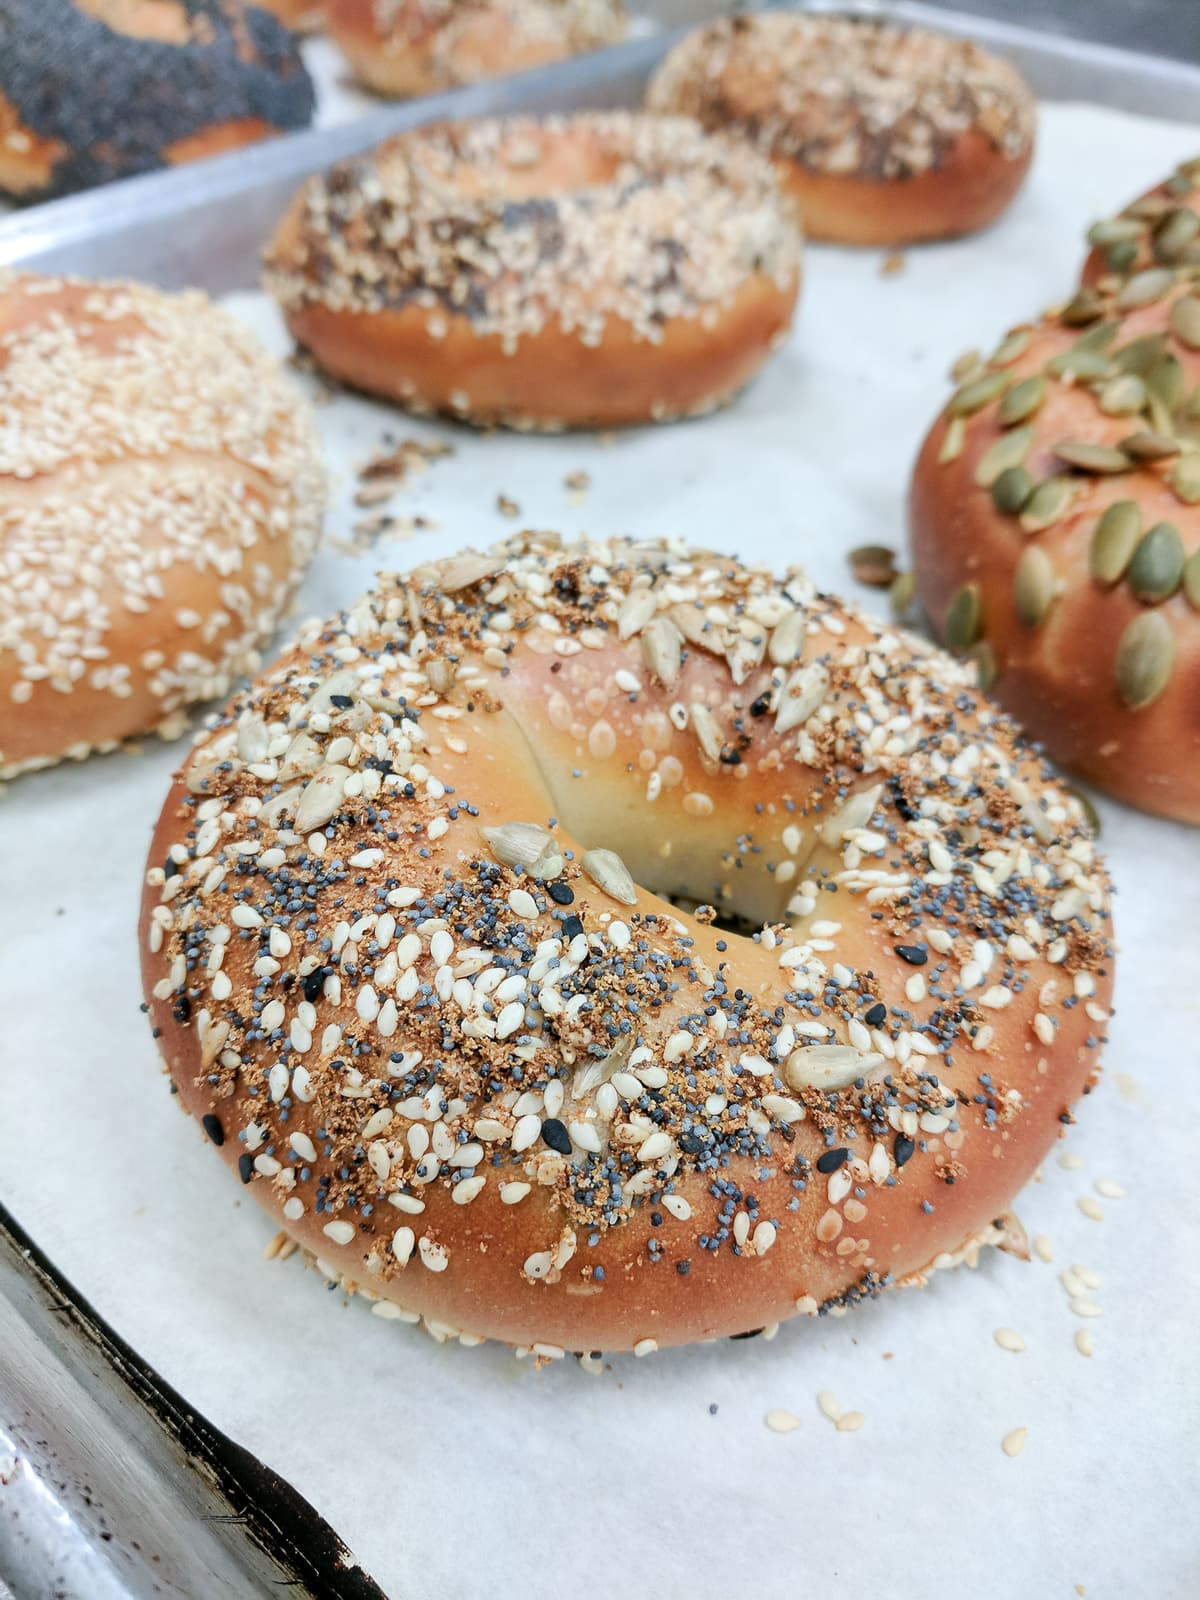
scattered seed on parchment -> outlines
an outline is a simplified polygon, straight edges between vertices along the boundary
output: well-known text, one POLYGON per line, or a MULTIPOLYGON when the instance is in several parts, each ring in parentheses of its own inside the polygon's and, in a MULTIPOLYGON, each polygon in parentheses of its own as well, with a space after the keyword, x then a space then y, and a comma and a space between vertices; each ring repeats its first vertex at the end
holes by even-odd
POLYGON ((897 251, 888 254, 883 257, 880 264, 880 272, 883 277, 890 277, 903 273, 906 269, 907 263, 907 258, 904 252, 897 251))
POLYGON ((281 1230, 274 1235, 264 1249, 264 1259, 286 1261, 298 1248, 297 1243, 281 1230))
POLYGON ((1078 1328, 1074 1336, 1074 1343, 1078 1352, 1085 1357, 1090 1357, 1095 1349, 1091 1333, 1087 1328, 1078 1328))
POLYGON ((1104 1221, 1104 1212, 1098 1201, 1093 1196, 1085 1195, 1077 1199, 1077 1206, 1081 1213, 1090 1219, 1096 1221, 1104 1221))
POLYGON ((1094 1186, 1098 1194, 1105 1198, 1112 1199, 1120 1199, 1125 1197, 1126 1192, 1120 1184, 1108 1178, 1102 1178, 1095 1181, 1094 1186))
POLYGON ((852 1410, 841 1414, 837 1419, 835 1425, 838 1431, 851 1432, 859 1431, 865 1423, 865 1414, 859 1411, 852 1410))
POLYGON ((520 515, 520 507, 518 503, 507 495, 502 493, 497 495, 496 502, 496 508, 504 517, 515 518, 520 515))
POLYGON ((1103 1315, 1103 1310, 1098 1303, 1089 1299, 1085 1296, 1074 1296, 1070 1301, 1070 1309, 1074 1315, 1084 1318, 1097 1318, 1103 1315))
POLYGON ((1011 1328, 1001 1327, 994 1331, 994 1341, 1001 1349, 1013 1353, 1019 1353, 1025 1351, 1026 1345, 1021 1335, 1011 1328))
POLYGON ((767 1427, 773 1432, 783 1434, 792 1432, 801 1427, 801 1419, 793 1412, 786 1409, 776 1408, 768 1411, 765 1415, 764 1420, 767 1427))
POLYGON ((1028 1432, 1027 1427, 1019 1426, 1005 1435, 1002 1441, 1002 1449, 1007 1457, 1016 1457, 1021 1453, 1024 1447, 1028 1432))
POLYGON ((823 1416, 835 1424, 837 1423, 842 1413, 840 1406, 835 1396, 829 1390, 822 1390, 817 1393, 817 1405, 823 1416))
POLYGON ((1114 1076, 1114 1082, 1123 1100, 1130 1105, 1139 1106, 1143 1103, 1144 1097, 1143 1087, 1138 1079, 1132 1074, 1125 1072, 1116 1072, 1114 1076))
POLYGON ((1053 1261, 1053 1247, 1050 1238, 1044 1234, 1039 1234, 1034 1237, 1032 1244, 1035 1253, 1042 1262, 1049 1263, 1053 1261))
POLYGON ((1082 1158, 1073 1152, 1065 1151, 1058 1155, 1057 1160, 1059 1167, 1065 1170, 1078 1170, 1082 1165, 1082 1158))
POLYGON ((591 487, 591 474, 585 470, 579 469, 567 473, 563 480, 565 488, 574 495, 582 495, 591 487))

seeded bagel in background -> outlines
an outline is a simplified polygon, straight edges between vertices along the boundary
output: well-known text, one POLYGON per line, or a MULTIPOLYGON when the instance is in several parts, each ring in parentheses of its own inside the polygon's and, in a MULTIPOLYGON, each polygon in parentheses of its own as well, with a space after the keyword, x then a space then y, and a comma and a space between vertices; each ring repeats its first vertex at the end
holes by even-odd
POLYGON ((324 476, 317 432, 308 405, 252 333, 196 290, 172 295, 140 284, 43 277, 0 269, 0 778, 100 749, 151 729, 181 734, 183 707, 225 694, 238 676, 258 666, 257 648, 273 633, 316 547, 324 504, 324 476))
POLYGON ((1153 267, 1106 287, 1082 288, 1068 304, 1010 332, 987 361, 974 361, 923 443, 910 490, 910 523, 918 594, 946 645, 976 657, 984 680, 1054 758, 1131 805, 1168 817, 1200 824, 1200 268, 1153 267))
POLYGON ((1095 1075, 1112 985, 1108 880, 1083 813, 999 710, 976 692, 963 663, 832 598, 794 569, 783 576, 674 541, 588 541, 533 533, 387 577, 347 611, 312 627, 213 723, 166 798, 145 871, 140 945, 151 1023, 181 1099, 248 1193, 335 1279, 439 1337, 494 1337, 543 1355, 656 1347, 754 1331, 789 1316, 839 1308, 1021 1237, 1008 1212, 1095 1075))
POLYGON ((1183 268, 1200 265, 1200 155, 1181 163, 1167 179, 1138 198, 1113 217, 1099 221, 1088 230, 1087 239, 1092 248, 1085 263, 1083 281, 1088 285, 1158 266, 1183 268))
POLYGON ((685 37, 666 58, 649 83, 645 104, 654 112, 693 115, 706 128, 739 134, 772 159, 800 208, 808 237, 851 245, 896 246, 961 235, 984 227, 1004 211, 1024 181, 1034 149, 1037 101, 1012 64, 970 42, 873 18, 769 10, 715 20, 685 37))
POLYGON ((183 163, 310 125, 315 107, 314 90, 292 36, 273 15, 241 0, 0 0, 0 191, 18 200, 38 200, 74 192, 130 175, 183 163))

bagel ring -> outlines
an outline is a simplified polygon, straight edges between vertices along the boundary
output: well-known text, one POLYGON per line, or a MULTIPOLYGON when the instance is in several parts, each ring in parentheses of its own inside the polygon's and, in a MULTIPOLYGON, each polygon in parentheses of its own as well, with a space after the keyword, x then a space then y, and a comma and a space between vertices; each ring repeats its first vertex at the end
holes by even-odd
POLYGON ((704 134, 690 121, 604 111, 565 118, 492 120, 417 129, 308 183, 298 194, 268 250, 266 279, 295 338, 335 377, 418 411, 444 411, 474 423, 541 429, 618 425, 702 413, 727 401, 745 384, 788 330, 799 285, 800 235, 769 164, 738 142, 704 134))
POLYGON ((646 103, 651 110, 694 115, 705 127, 740 133, 773 159, 800 208, 809 237, 854 245, 894 246, 961 235, 986 226, 1007 207, 1023 181, 1032 157, 1036 120, 1035 97, 1011 64, 969 42, 876 19, 770 11, 719 19, 689 34, 667 57, 649 84, 646 103))
POLYGON ((840 1308, 1002 1239, 1012 1198, 1046 1155, 1094 1075, 1112 988, 1107 879, 1081 811, 952 658, 821 593, 795 569, 783 578, 683 544, 562 543, 553 535, 532 534, 396 576, 302 639, 220 717, 169 794, 151 844, 140 929, 151 1023, 181 1098, 251 1194, 334 1277, 441 1336, 493 1337, 542 1355, 663 1346, 759 1329, 795 1313, 840 1308), (706 903, 690 916, 662 894, 706 903), (753 939, 713 920, 759 924, 753 939))

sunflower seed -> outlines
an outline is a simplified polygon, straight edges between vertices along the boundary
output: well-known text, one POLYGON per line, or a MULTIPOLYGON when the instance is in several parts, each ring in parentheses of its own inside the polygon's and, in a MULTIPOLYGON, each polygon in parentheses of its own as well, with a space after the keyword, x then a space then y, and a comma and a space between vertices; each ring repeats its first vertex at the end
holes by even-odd
POLYGON ((1023 623, 1030 627, 1037 626, 1043 621, 1054 599, 1055 587, 1054 569, 1045 551, 1034 543, 1024 549, 1014 574, 1014 597, 1017 613, 1023 623))
POLYGON ((1153 229, 1153 242, 1155 254, 1160 261, 1171 263, 1179 260, 1200 231, 1200 216, 1188 208, 1182 207, 1168 212, 1153 229))
POLYGON ((947 408, 948 415, 952 418, 962 417, 974 414, 1000 395, 1008 387, 1009 379, 1004 373, 992 372, 963 384, 952 396, 947 408))
POLYGON ((1150 461, 1167 459, 1180 453, 1181 443, 1172 436, 1147 430, 1144 430, 1120 440, 1120 448, 1136 461, 1150 461))
POLYGON ((958 458, 961 453, 965 439, 965 420, 961 417, 952 417, 948 424, 938 454, 938 464, 946 464, 958 458))
POLYGON ((315 771, 320 767, 322 760, 321 746, 307 733, 302 731, 293 738, 285 753, 277 775, 280 782, 287 783, 292 779, 315 771))
POLYGON ((667 616, 655 617, 641 632, 640 641, 643 660, 656 679, 667 689, 673 689, 678 681, 682 667, 682 651, 683 637, 676 625, 667 616))
POLYGON ((1180 457, 1172 470, 1169 481, 1176 496, 1187 505, 1200 503, 1200 453, 1191 453, 1180 457))
POLYGON ((1057 475, 1040 481, 1022 509, 1020 516, 1021 527, 1028 533, 1040 532, 1056 523, 1068 510, 1075 493, 1074 483, 1069 477, 1057 475))
POLYGON ((1089 547, 1089 572, 1094 581, 1104 586, 1114 586, 1125 573, 1139 539, 1142 524, 1140 507, 1134 500, 1121 500, 1109 505, 1094 528, 1089 547))
POLYGON ((696 701, 690 708, 690 720, 703 752, 708 759, 715 762, 719 760, 724 743, 720 723, 709 708, 696 701))
POLYGON ((774 665, 788 665, 798 657, 803 648, 807 630, 807 618, 805 612, 797 608, 786 616, 773 628, 767 647, 767 656, 774 665))
POLYGON ((263 805, 258 814, 259 824, 271 827, 278 827, 282 818, 286 813, 294 816, 303 791, 301 785, 293 785, 270 797, 263 805))
POLYGON ((1000 473, 991 486, 991 496, 996 508, 1005 514, 1016 515, 1027 502, 1035 486, 1031 474, 1022 466, 1014 466, 1000 473))
POLYGON ((479 583, 503 570, 504 562, 502 557, 471 552, 467 552, 445 561, 438 570, 438 581, 442 590, 447 593, 454 593, 479 583))
POLYGON ((1001 474, 1008 469, 1021 465, 1033 439, 1032 425, 1015 429, 997 438, 985 451, 978 461, 974 476, 975 484, 989 488, 1001 474))
POLYGON ((622 904, 633 905, 637 903, 636 887, 629 871, 621 857, 611 850, 595 849, 586 852, 581 859, 581 868, 602 891, 622 904))
POLYGON ((783 688, 775 721, 775 732, 783 734, 806 722, 819 707, 827 695, 831 681, 827 668, 820 662, 812 662, 792 674, 783 688))
POLYGON ((1115 674, 1118 691, 1124 704, 1135 711, 1152 703, 1164 690, 1170 678, 1175 650, 1173 633, 1161 611, 1155 610, 1139 614, 1123 630, 1118 645, 1115 664, 1115 674))
POLYGON ((498 861, 511 868, 523 870, 535 877, 550 878, 558 876, 562 869, 562 857, 555 836, 542 825, 530 822, 514 822, 480 829, 481 835, 498 861))
POLYGON ((1021 380, 1008 391, 1001 402, 997 412, 998 420, 1006 427, 1025 420, 1035 414, 1044 402, 1047 391, 1046 379, 1039 374, 1021 380))
POLYGON ((721 654, 721 630, 713 624, 707 621, 702 611, 689 604, 681 604, 672 608, 670 615, 685 640, 690 644, 714 654, 721 654))
POLYGON ((785 1065, 783 1075, 789 1086, 797 1091, 809 1088, 831 1093, 847 1089, 885 1059, 879 1054, 859 1052, 855 1047, 844 1045, 817 1045, 802 1047, 792 1052, 785 1065))
POLYGON ((1139 377, 1133 374, 1124 374, 1109 381, 1100 394, 1098 402, 1101 410, 1108 415, 1120 416, 1136 414, 1144 408, 1147 398, 1146 387, 1139 377))
POLYGON ((306 834, 324 825, 337 813, 343 802, 346 782, 352 771, 344 765, 333 763, 324 766, 311 778, 305 787, 296 810, 294 826, 297 833, 306 834))
POLYGON ((1170 289, 1174 280, 1171 272, 1163 268, 1151 268, 1130 276, 1117 295, 1116 306, 1123 311, 1147 306, 1161 299, 1170 289))
POLYGON ((1029 347, 1032 337, 1032 328, 1027 325, 1022 325, 1010 331, 998 345, 991 358, 991 365, 998 367, 1007 366, 1020 357, 1029 347))
POLYGON ((250 711, 245 711, 237 718, 237 749, 239 757, 247 763, 262 762, 266 756, 269 742, 265 722, 260 714, 250 711))
POLYGON ((863 545, 852 550, 848 558, 853 576, 859 582, 871 587, 886 588, 890 586, 896 575, 895 561, 896 553, 891 547, 879 545, 863 545))
POLYGON ((1088 473, 1099 474, 1121 473, 1130 470, 1131 462, 1124 452, 1116 448, 1089 441, 1075 440, 1063 440, 1054 444, 1052 448, 1059 459, 1088 473))
POLYGON ((1131 591, 1138 600, 1148 603, 1159 603, 1174 594, 1182 578, 1185 559, 1184 547, 1179 531, 1173 524, 1163 521, 1152 526, 1139 541, 1129 565, 1127 579, 1131 591))
POLYGON ((975 667, 977 684, 980 690, 986 693, 992 688, 998 675, 998 664, 994 649, 988 640, 980 639, 965 654, 964 659, 975 667))
POLYGON ((654 616, 657 609, 657 601, 652 589, 641 587, 630 591, 621 604, 617 616, 618 638, 625 640, 639 633, 654 616))
POLYGON ((1137 337, 1113 352, 1112 360, 1119 371, 1144 375, 1166 351, 1164 334, 1156 333, 1137 337))
POLYGON ((951 599, 944 618, 942 631, 945 644, 951 650, 961 652, 970 647, 979 636, 981 621, 981 599, 978 584, 968 583, 957 590, 951 599))
POLYGON ((1122 241, 1140 239, 1144 228, 1139 221, 1127 218, 1112 218, 1096 222, 1087 231, 1086 237, 1088 243, 1094 246, 1105 246, 1122 241))
POLYGON ((1188 559, 1185 565, 1182 584, 1185 596, 1194 609, 1200 610, 1200 550, 1196 550, 1188 559))

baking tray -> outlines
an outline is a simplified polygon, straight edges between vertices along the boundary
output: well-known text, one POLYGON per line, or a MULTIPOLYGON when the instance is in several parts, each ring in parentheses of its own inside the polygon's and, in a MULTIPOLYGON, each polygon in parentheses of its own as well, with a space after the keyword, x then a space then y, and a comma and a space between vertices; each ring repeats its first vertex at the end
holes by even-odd
MULTIPOLYGON (((303 1476, 293 1451, 266 1441, 250 1395, 241 1395, 228 1430, 252 1436, 256 1454, 241 1453, 137 1357, 20 1232, 0 1213, 0 1425, 20 1407, 43 1421, 18 1439, 0 1434, 0 1597, 6 1580, 18 1600, 51 1592, 55 1575, 18 1555, 32 1531, 76 1565, 76 1577, 53 1591, 90 1600, 142 1595, 160 1581, 164 1557, 177 1590, 190 1600, 275 1593, 281 1582, 302 1594, 370 1593, 336 1587, 348 1570, 369 1584, 319 1516, 261 1462, 271 1456, 286 1475, 303 1476), (280 1496, 275 1511, 249 1526, 242 1519, 267 1484, 280 1496), (181 1531, 194 1521, 222 1530, 218 1549, 181 1531), (127 1461, 107 1446, 124 1431, 127 1461), (113 1507, 115 1530, 95 1509, 113 1507)), ((804 318, 823 300, 830 316, 835 284, 844 275, 856 293, 877 265, 836 252, 813 252, 797 360, 786 352, 726 417, 620 441, 606 457, 591 440, 469 439, 453 429, 411 422, 364 401, 322 412, 341 475, 332 525, 343 530, 351 515, 347 466, 389 427, 394 433, 455 438, 460 454, 453 491, 432 486, 443 468, 433 467, 416 505, 450 511, 427 538, 441 548, 498 536, 506 530, 482 514, 485 489, 521 489, 529 520, 587 525, 594 533, 635 529, 654 499, 659 520, 647 532, 724 524, 735 531, 711 542, 746 544, 747 493, 740 469, 722 486, 704 477, 715 444, 736 462, 779 426, 779 412, 798 373, 810 386, 828 379, 848 384, 849 402, 829 410, 830 458, 820 477, 800 459, 758 486, 750 507, 779 524, 776 560, 802 553, 820 580, 847 588, 842 550, 875 534, 898 543, 896 503, 916 432, 945 393, 919 343, 947 352, 1000 330, 1007 305, 1016 316, 1063 287, 1078 257, 1077 228, 1059 221, 1047 262, 1039 259, 1037 228, 1055 223, 1054 215, 1027 217, 996 305, 964 287, 960 304, 944 303, 936 338, 912 336, 915 377, 883 469, 867 466, 838 476, 836 461, 852 460, 869 362, 850 373, 824 369, 814 329, 806 358, 804 318), (552 491, 582 455, 610 490, 596 490, 585 512, 552 491), (812 540, 812 529, 791 509, 807 497, 831 520, 832 536, 812 540), (828 503, 818 500, 827 475, 837 490, 828 503)), ((867 1308, 850 1323, 788 1330, 772 1345, 738 1345, 736 1364, 725 1351, 681 1352, 668 1378, 618 1362, 613 1380, 631 1399, 627 1472, 642 1455, 654 1463, 656 1495, 672 1509, 677 1528, 650 1541, 624 1525, 614 1552, 593 1554, 589 1585, 622 1578, 670 1596, 785 1593, 774 1565, 758 1569, 743 1589, 728 1566, 727 1546, 698 1555, 682 1533, 708 1528, 685 1509, 713 1485, 684 1494, 689 1458, 723 1461, 724 1491, 759 1549, 779 1542, 778 1503, 755 1503, 755 1482, 764 1474, 797 1472, 792 1458, 762 1456, 762 1395, 805 1411, 796 1505, 813 1502, 816 1479, 856 1478, 869 1502, 894 1499, 898 1482, 910 1538, 945 1553, 956 1550, 957 1466, 948 1479, 920 1451, 907 1463, 887 1438, 837 1465, 846 1438, 817 1431, 826 1426, 809 1403, 821 1373, 832 1386, 873 1388, 855 1359, 908 1358, 901 1389, 879 1395, 870 1419, 907 1429, 913 1418, 937 1418, 939 1400, 967 1411, 979 1381, 974 1354, 958 1348, 964 1286, 936 1284, 924 1296, 867 1308), (713 1444, 694 1444, 689 1421, 679 1460, 638 1434, 638 1410, 656 1415, 679 1400, 711 1412, 713 1444)), ((618 48, 496 84, 389 108, 336 127, 54 203, 0 222, 0 260, 37 269, 135 276, 169 287, 198 284, 218 295, 253 289, 259 250, 299 179, 336 159, 426 119, 522 110, 636 104, 647 75, 676 35, 639 39, 618 48)), ((1130 1366, 1152 1340, 1158 1357, 1132 1414, 1128 1374, 1094 1361, 1102 1375, 1090 1402, 1122 1436, 1112 1446, 1112 1469, 1129 1472, 1136 1502, 1127 1508, 1126 1561, 1106 1543, 1104 1451, 1094 1429, 1078 1457, 1079 1482, 1064 1491, 1061 1439, 1013 1504, 1019 1516, 1039 1519, 1034 1548, 1061 1530, 1078 1537, 1085 1518, 1078 1505, 1085 1494, 1098 1508, 1095 1546, 1103 1549, 1090 1568, 1084 1552, 1021 1567, 1021 1555, 981 1537, 970 1548, 981 1555, 1003 1548, 1007 1569, 996 1568, 979 1588, 984 1593, 1071 1593, 1070 1572, 1094 1597, 1152 1591, 1158 1597, 1193 1594, 1200 1549, 1190 1528, 1196 1452, 1174 1461, 1174 1444, 1187 1427, 1200 1438, 1196 1341, 1175 1343, 1200 1313, 1194 1274, 1112 1316, 1104 1334, 1130 1366), (1158 1381, 1168 1351, 1176 1383, 1168 1390, 1158 1381)), ((1198 836, 1101 804, 1112 857, 1137 890, 1120 920, 1127 991, 1164 1026, 1118 1042, 1107 1091, 1127 1096, 1123 1112, 1144 1134, 1153 1126, 1136 1075, 1169 1067, 1168 1027, 1195 1037, 1195 907, 1180 903, 1179 888, 1200 883, 1198 836)), ((366 1346, 384 1384, 401 1367, 408 1380, 440 1386, 443 1403, 476 1427, 490 1397, 519 1404, 533 1440, 551 1441, 565 1424, 583 1440, 607 1437, 609 1390, 581 1392, 575 1373, 542 1373, 535 1392, 494 1366, 495 1352, 460 1353, 471 1374, 449 1365, 450 1354, 387 1327, 403 1349, 377 1347, 378 1326, 355 1309, 352 1329, 294 1272, 277 1294, 310 1332, 349 1353, 366 1346)), ((1046 101, 1082 99, 1134 114, 1200 121, 1200 70, 909 4, 877 8, 901 19, 973 36, 1014 58, 1046 101)), ((57 838, 56 813, 77 821, 81 795, 107 816, 128 803, 132 781, 120 757, 16 784, 0 808, 0 885, 40 888, 16 853, 39 827, 43 841, 57 838)), ((26 1181, 14 1141, 0 1191, 102 1311, 124 1297, 26 1181)), ((408 1506, 398 1523, 421 1563, 401 1562, 387 1592, 399 1596, 456 1592, 466 1595, 518 1592, 493 1570, 465 1575, 408 1506)), ((199 1202, 222 1206, 223 1227, 234 1227, 224 1174, 211 1171, 189 1129, 160 1121, 152 1045, 133 1033, 138 1075, 129 1111, 177 1150, 199 1202)), ((1048 1342, 1071 1337, 1033 1290, 994 1262, 977 1274, 971 1301, 984 1330, 1020 1317, 1048 1342)), ((547 1442, 533 1453, 545 1461, 495 1452, 495 1479, 524 1479, 543 1507, 576 1490, 572 1513, 613 1506, 604 1481, 576 1478, 547 1442)), ((238 1321, 242 1298, 256 1293, 245 1225, 237 1238, 215 1246, 205 1260, 237 1286, 194 1281, 185 1266, 166 1275, 175 1291, 218 1297, 251 1344, 253 1328, 238 1321)), ((867 1539, 841 1549, 815 1529, 799 1571, 829 1583, 840 1576, 881 1593, 914 1592, 886 1562, 881 1574, 863 1552, 867 1539)), ((131 935, 133 881, 120 861, 79 864, 74 875, 87 870, 93 898, 66 904, 89 915, 117 948, 131 935)), ((1003 1373, 983 1426, 999 1434, 1062 1386, 1067 1412, 1082 1407, 1053 1365, 1003 1373)), ((5 1058, 28 1058, 30 1035, 20 1030, 21 951, 9 946, 0 967, 0 1036, 5 1058)), ((1097 210, 1130 194, 1159 171, 1147 170, 1137 180, 1096 170, 1085 124, 1078 137, 1078 184, 1097 210)), ((1006 1504, 1008 1461, 977 1461, 948 1427, 939 1453, 962 1453, 961 1471, 981 1503, 1006 1504)), ((887 319, 892 285, 879 285, 860 312, 852 294, 838 306, 850 342, 890 348, 893 362, 909 359, 871 322, 875 303, 887 319)), ((1155 1142, 1155 1160, 1182 1167, 1186 1146, 1170 1144, 1195 1114, 1195 1078, 1175 1087, 1172 1123, 1155 1142)), ((231 1415, 224 1384, 214 1385, 200 1360, 168 1373, 214 1415, 231 1415)), ((305 590, 305 609, 326 610, 358 581, 353 561, 335 572, 327 563, 305 590)), ((571 1570, 525 1554, 526 1569, 514 1574, 528 1597, 556 1590, 571 1570)), ((1120 1123, 1089 1129, 1088 1159, 1120 1169, 1125 1133, 1120 1123)), ((1125 1239, 1108 1250, 1137 1283, 1136 1262, 1164 1259, 1161 1243, 1125 1239)), ((1200 1235, 1193 1208, 1179 1219, 1179 1246, 1165 1260, 1191 1260, 1200 1235)), ((332 1516, 352 1544, 368 1549, 375 1535, 355 1525, 355 1507, 340 1502, 332 1516)), ((1079 1183, 1060 1167, 1048 1168, 1037 1205, 1063 1201, 1063 1185, 1079 1183)), ((976 244, 951 247, 971 285, 976 244)), ((130 1191, 149 1194, 165 1174, 147 1157, 145 1180, 130 1191)), ((471 1509, 494 1539, 501 1522, 481 1505, 471 1509)), ((173 757, 149 748, 144 761, 163 773, 173 757)), ((416 544, 386 557, 397 565, 426 553, 416 544)), ((162 1331, 147 1320, 138 1340, 156 1348, 162 1331)), ((911 253, 917 277, 939 252, 911 253)), ((925 1581, 930 1600, 943 1594, 942 1577, 925 1581)), ((13 938, 0 897, 0 938, 13 938)), ((53 893, 70 902, 69 886, 55 880, 53 893)), ((864 1512, 868 1529, 879 1527, 878 1510, 864 1512)))

